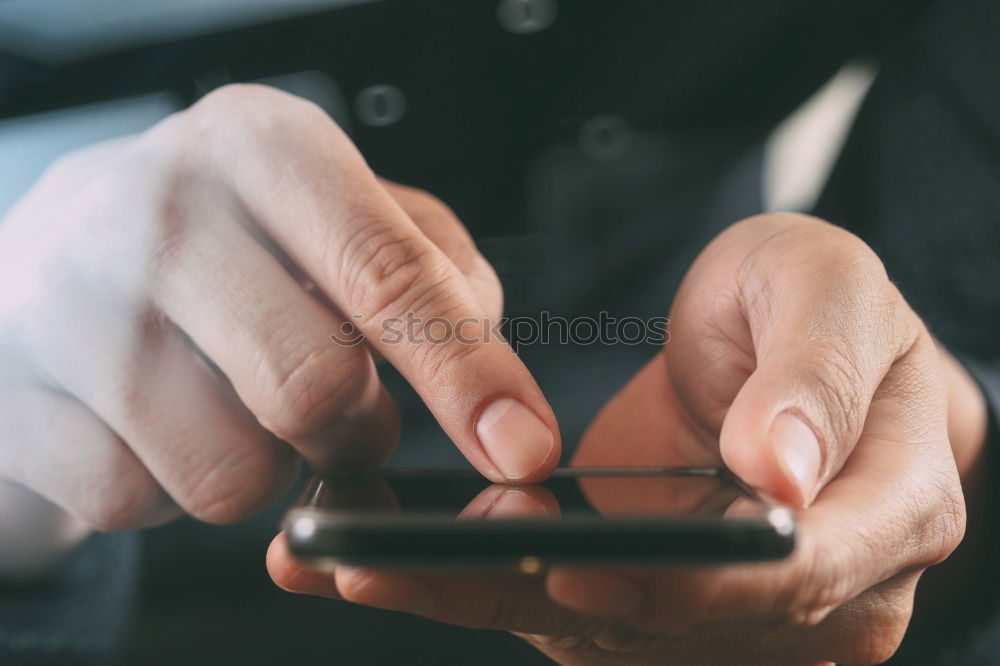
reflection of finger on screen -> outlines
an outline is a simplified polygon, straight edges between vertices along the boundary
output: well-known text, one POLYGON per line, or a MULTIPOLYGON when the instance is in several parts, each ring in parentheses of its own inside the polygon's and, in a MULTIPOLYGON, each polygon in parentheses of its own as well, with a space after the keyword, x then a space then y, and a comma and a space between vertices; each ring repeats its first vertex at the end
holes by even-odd
POLYGON ((732 519, 743 518, 762 518, 767 511, 767 507, 760 502, 748 497, 740 497, 731 503, 729 507, 724 511, 723 517, 732 519))
POLYGON ((499 485, 492 485, 484 490, 471 501, 459 515, 460 519, 502 519, 535 517, 542 518, 560 516, 560 508, 554 495, 548 489, 541 486, 528 486, 514 487, 499 485))

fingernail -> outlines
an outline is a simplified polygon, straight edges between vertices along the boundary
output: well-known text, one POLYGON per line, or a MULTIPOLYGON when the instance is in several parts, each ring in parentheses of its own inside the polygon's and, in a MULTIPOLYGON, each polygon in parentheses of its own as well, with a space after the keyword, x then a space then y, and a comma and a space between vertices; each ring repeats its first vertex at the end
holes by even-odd
POLYGON ((509 480, 518 480, 536 471, 546 461, 554 446, 554 438, 552 432, 534 413, 521 403, 511 398, 500 398, 489 405, 482 413, 476 426, 476 433, 484 450, 504 476, 509 480))
POLYGON ((812 429, 798 417, 788 412, 782 412, 773 422, 770 433, 775 451, 791 480, 799 489, 805 506, 810 505, 816 496, 821 460, 821 452, 818 440, 812 429))

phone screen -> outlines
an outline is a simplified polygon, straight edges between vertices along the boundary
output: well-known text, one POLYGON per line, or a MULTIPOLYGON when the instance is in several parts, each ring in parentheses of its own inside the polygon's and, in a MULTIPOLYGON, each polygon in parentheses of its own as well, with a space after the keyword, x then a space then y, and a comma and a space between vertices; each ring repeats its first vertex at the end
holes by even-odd
POLYGON ((493 484, 472 470, 384 470, 370 473, 334 476, 313 479, 299 505, 335 513, 437 516, 459 519, 545 519, 606 516, 663 517, 725 515, 762 516, 768 509, 725 470, 706 467, 680 468, 561 468, 543 484, 515 486, 493 484))

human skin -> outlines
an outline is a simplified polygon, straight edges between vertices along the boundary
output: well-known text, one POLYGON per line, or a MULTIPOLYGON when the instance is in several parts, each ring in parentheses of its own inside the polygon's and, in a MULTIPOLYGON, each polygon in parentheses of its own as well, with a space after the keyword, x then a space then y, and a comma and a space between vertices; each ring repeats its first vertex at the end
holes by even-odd
MULTIPOLYGON (((573 465, 723 463, 758 491, 797 509, 798 535, 794 555, 775 563, 705 567, 605 569, 554 567, 540 576, 426 574, 339 567, 333 576, 304 569, 290 557, 283 534, 275 538, 268 555, 269 572, 280 587, 296 592, 323 595, 468 626, 512 630, 558 662, 568 664, 728 664, 751 665, 875 664, 892 656, 910 621, 916 584, 924 570, 945 560, 963 539, 966 517, 962 480, 972 484, 986 432, 984 397, 963 368, 937 343, 888 278, 878 257, 856 236, 812 217, 777 214, 754 217, 729 227, 706 248, 690 269, 670 308, 670 341, 599 413, 577 449, 573 465)), ((616 500, 613 494, 589 494, 598 508, 616 500)))
MULTIPOLYGON (((494 481, 524 483, 545 478, 559 460, 560 442, 554 415, 529 372, 502 338, 466 335, 427 345, 418 339, 384 340, 384 321, 415 318, 414 339, 426 321, 496 321, 503 301, 498 279, 452 212, 432 195, 377 178, 349 139, 321 109, 306 101, 264 86, 235 85, 220 89, 140 135, 87 149, 58 161, 0 222, 0 484, 5 498, 0 528, 17 531, 17 517, 50 512, 76 522, 75 534, 157 525, 185 513, 212 523, 231 523, 253 514, 287 491, 302 458, 317 470, 375 466, 396 446, 399 424, 396 406, 378 379, 374 359, 381 356, 404 375, 457 446, 480 472, 494 481), (365 334, 364 344, 337 343, 330 335, 351 333, 351 326, 365 334)), ((67 545, 54 529, 25 551, 42 563, 48 537, 55 551, 67 545)), ((0 537, 1 576, 5 554, 24 544, 25 533, 0 537)))

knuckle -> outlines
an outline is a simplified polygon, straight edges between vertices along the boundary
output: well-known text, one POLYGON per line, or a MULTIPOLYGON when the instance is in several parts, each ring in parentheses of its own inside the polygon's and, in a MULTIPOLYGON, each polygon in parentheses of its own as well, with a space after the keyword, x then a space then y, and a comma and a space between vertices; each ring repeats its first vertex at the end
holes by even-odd
POLYGON ((218 87, 203 97, 190 109, 197 115, 209 118, 230 121, 234 118, 247 122, 260 122, 266 124, 286 115, 290 112, 294 114, 310 108, 319 108, 306 100, 269 86, 259 84, 237 83, 218 87), (253 111, 253 113, 240 113, 244 111, 253 111))
POLYGON ((783 614, 783 623, 789 626, 801 629, 808 629, 816 627, 826 619, 842 602, 844 597, 842 587, 835 583, 828 583, 821 586, 816 586, 806 592, 798 593, 797 597, 785 610, 783 614))
POLYGON ((901 644, 908 624, 904 623, 894 623, 882 625, 865 630, 857 637, 854 649, 847 659, 842 659, 840 663, 857 665, 858 666, 882 664, 893 656, 901 644))
POLYGON ((808 248, 809 254, 815 257, 817 245, 814 241, 818 234, 826 233, 837 228, 819 219, 805 214, 783 212, 781 213, 764 213, 745 218, 730 227, 720 235, 719 240, 733 242, 748 250, 740 272, 746 275, 758 268, 766 267, 777 258, 788 259, 803 248, 808 248))
POLYGON ((876 285, 885 287, 890 283, 883 263, 876 253, 860 238, 847 230, 833 225, 824 224, 824 243, 817 245, 813 251, 823 270, 851 283, 856 283, 860 286, 870 287, 876 285))
POLYGON ((850 571, 852 559, 848 553, 828 550, 823 554, 804 558, 801 565, 795 568, 795 573, 786 578, 779 594, 775 595, 775 600, 779 610, 778 614, 786 625, 803 629, 811 628, 818 625, 852 596, 850 571))
POLYGON ((855 633, 846 654, 838 655, 838 663, 863 666, 880 664, 890 659, 900 647, 906 633, 911 615, 911 604, 885 603, 878 602, 880 607, 870 616, 866 614, 858 621, 855 633))
POLYGON ((480 269, 473 273, 471 280, 474 288, 480 296, 480 303, 493 319, 498 320, 502 317, 504 296, 502 283, 496 272, 486 259, 480 256, 476 259, 480 269))
POLYGON ((107 476, 113 479, 115 486, 92 494, 92 502, 81 508, 77 513, 79 518, 96 530, 104 532, 114 532, 144 526, 148 517, 164 503, 165 497, 158 485, 147 475, 128 474, 127 470, 124 474, 112 473, 107 476))
POLYGON ((928 566, 939 564, 947 559, 962 542, 966 530, 967 516, 964 498, 957 480, 952 480, 941 490, 941 499, 924 527, 924 537, 920 543, 928 544, 928 553, 927 562, 928 566))
POLYGON ((78 512, 78 517, 95 530, 103 532, 112 532, 125 530, 138 526, 141 522, 142 517, 138 509, 139 504, 134 496, 120 492, 106 494, 93 504, 82 508, 78 512))
POLYGON ((391 222, 364 225, 345 243, 342 278, 348 299, 358 315, 363 330, 377 315, 391 309, 400 312, 411 309, 433 291, 435 285, 444 277, 442 268, 431 256, 429 250, 391 222))
POLYGON ((394 195, 406 213, 424 233, 448 258, 465 277, 483 307, 490 315, 498 318, 502 313, 503 292, 501 283, 492 265, 482 256, 466 228, 447 204, 426 191, 404 186, 395 186, 394 195))
POLYGON ((799 367, 815 396, 816 408, 826 430, 839 441, 860 436, 866 406, 860 389, 869 384, 867 373, 860 358, 849 350, 850 343, 837 337, 829 336, 810 340, 808 353, 800 356, 799 367))
POLYGON ((266 507, 279 494, 285 490, 290 482, 295 465, 291 456, 277 446, 259 445, 248 449, 244 448, 230 453, 198 473, 191 475, 191 480, 179 500, 188 513, 199 520, 213 524, 230 524, 251 516, 266 507))
POLYGON ((790 212, 773 212, 756 214, 743 219, 730 227, 730 233, 747 234, 752 237, 760 237, 769 233, 782 232, 786 229, 800 227, 804 225, 814 226, 826 224, 812 216, 800 213, 790 212))
POLYGON ((261 400, 257 410, 257 417, 262 426, 282 440, 293 441, 304 439, 318 432, 369 392, 375 376, 367 355, 362 353, 344 353, 343 349, 331 346, 322 347, 290 362, 280 363, 275 366, 262 366, 259 382, 261 400))
MULTIPOLYGON (((291 145, 296 149, 315 149, 316 129, 329 130, 338 126, 319 106, 308 100, 269 86, 257 84, 230 84, 216 89, 206 95, 181 116, 187 119, 183 126, 188 138, 201 138, 207 132, 220 134, 262 148, 285 146, 291 145)), ((342 133, 334 132, 336 136, 343 137, 342 133)))
POLYGON ((420 345, 417 350, 417 362, 424 380, 435 386, 440 382, 446 382, 450 383, 449 378, 455 370, 464 367, 482 367, 474 362, 474 358, 486 352, 486 346, 481 344, 467 344, 456 341, 450 342, 442 344, 429 343, 420 345))
POLYGON ((212 112, 222 111, 227 112, 246 105, 257 105, 263 100, 268 100, 276 97, 280 98, 284 93, 274 88, 260 84, 234 83, 218 87, 205 94, 192 108, 199 111, 212 112))
POLYGON ((796 213, 765 213, 742 220, 725 232, 741 238, 750 247, 743 271, 771 266, 776 261, 805 265, 828 281, 832 278, 841 282, 845 280, 851 285, 862 281, 868 286, 875 284, 890 284, 881 258, 860 238, 847 230, 812 216, 796 213))

